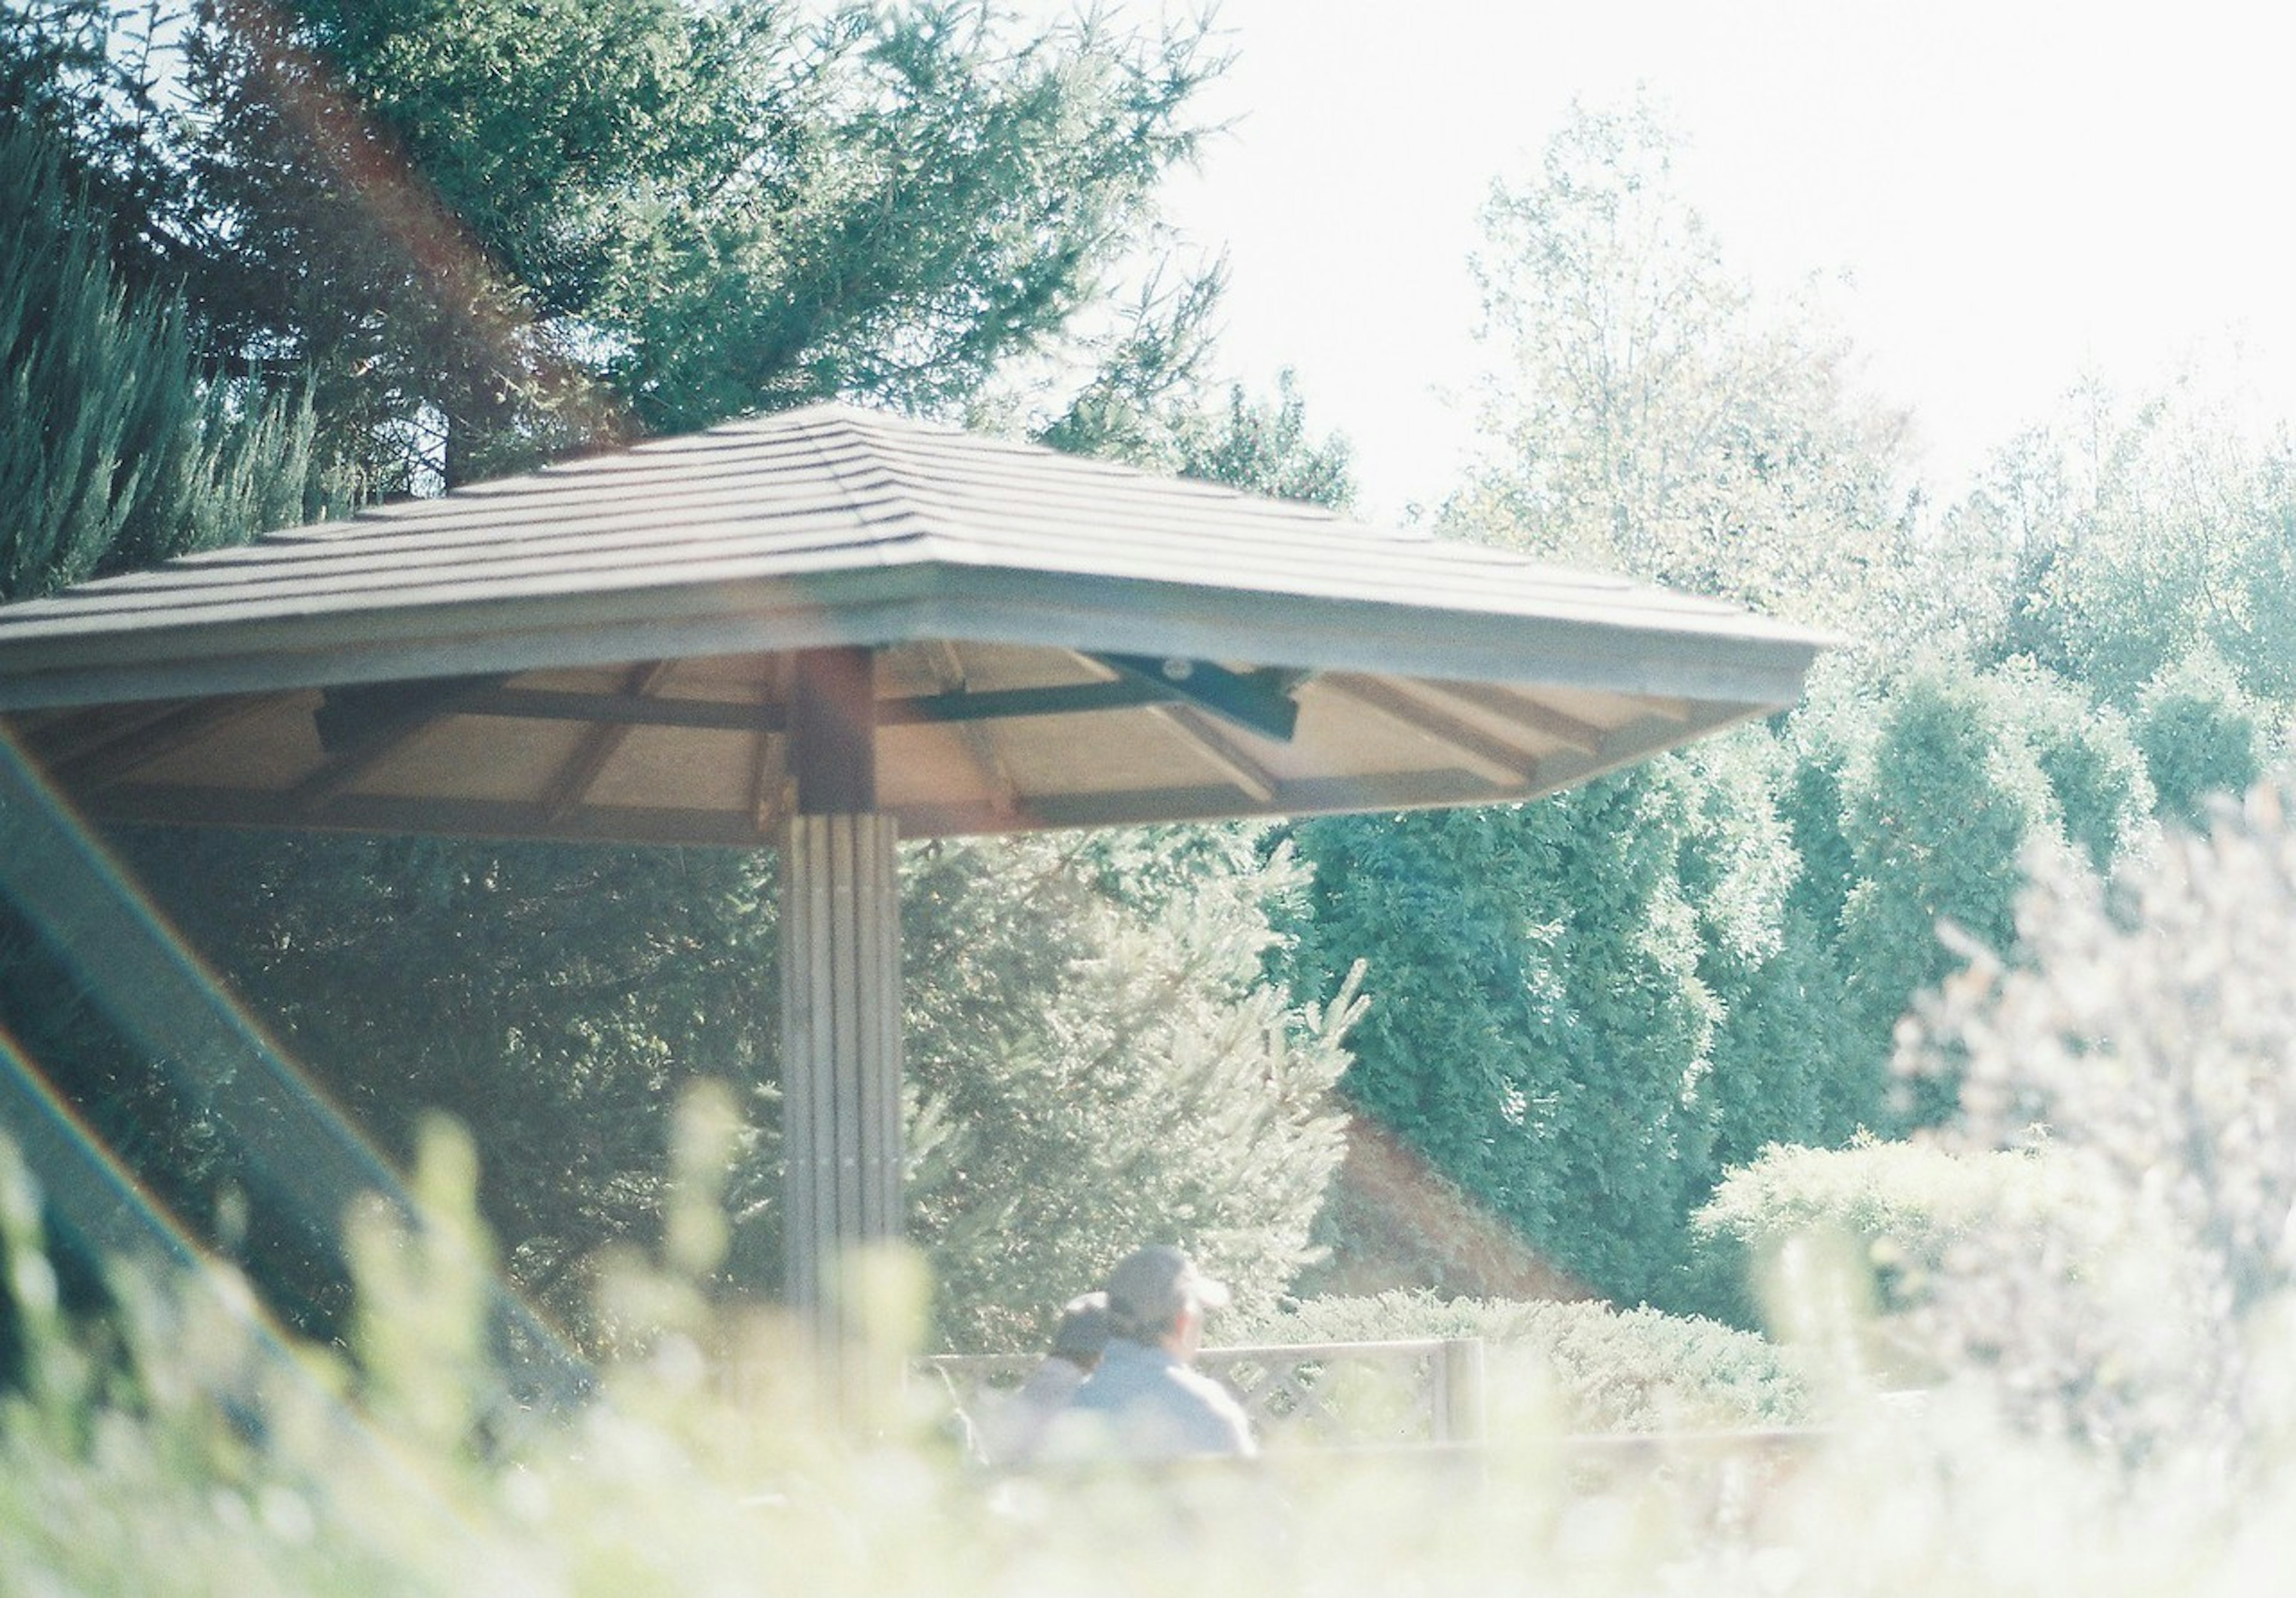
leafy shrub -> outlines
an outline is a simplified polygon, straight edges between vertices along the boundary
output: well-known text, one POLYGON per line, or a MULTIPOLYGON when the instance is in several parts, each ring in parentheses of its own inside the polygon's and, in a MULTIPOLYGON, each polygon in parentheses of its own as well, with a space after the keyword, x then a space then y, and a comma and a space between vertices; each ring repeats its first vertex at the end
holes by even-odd
POLYGON ((1552 1389, 1554 1413, 1564 1430, 1578 1433, 1662 1430, 1689 1427, 1769 1427, 1803 1424, 1812 1417, 1809 1395, 1789 1356, 1755 1335, 1699 1318, 1671 1316, 1648 1308, 1620 1312, 1600 1301, 1443 1299, 1430 1292, 1396 1291, 1374 1296, 1309 1299, 1272 1315, 1223 1317, 1213 1330, 1220 1343, 1312 1343, 1439 1338, 1480 1338, 1496 1359, 1521 1368, 1523 1355, 1552 1389))
MULTIPOLYGON (((1839 1151, 1778 1145, 1727 1175, 1692 1223, 1706 1250, 1708 1266, 1718 1275, 1743 1284, 1751 1311, 1783 1250, 1810 1238, 1845 1242, 1863 1266, 1872 1271, 1884 1312, 1900 1311, 1923 1299, 1953 1248, 1973 1231, 2009 1214, 2070 1214, 2085 1199, 2062 1168, 2030 1148, 1975 1155, 1953 1153, 1932 1143, 1877 1141, 1866 1134, 1839 1151)), ((1912 1374, 1900 1364, 1890 1374, 1912 1374)))
POLYGON ((2262 744, 2261 709, 2221 661, 2204 651, 2185 658, 2148 682, 2139 698, 2134 729, 2158 796, 2158 810, 2163 818, 2193 829, 2202 825, 2209 796, 2244 794, 2261 774, 2262 744))
POLYGON ((2273 1389, 2258 1376, 2262 1343, 2284 1337, 2296 1268, 2296 840, 2283 791, 2261 787, 2206 838, 2177 837, 2119 875, 2110 894, 2084 874, 2044 865, 2020 910, 2025 958, 2013 966, 1984 957, 1923 1004, 1900 1069, 1959 1079, 1962 1119, 1953 1146, 1971 1151, 2021 1147, 2044 1127, 2047 1157, 2078 1189, 2081 1202, 1969 1229, 1948 1252, 1921 1325, 1947 1366, 1986 1378, 2021 1422, 2069 1435, 2132 1463, 2195 1446, 2235 1455, 2279 1443, 2273 1389))

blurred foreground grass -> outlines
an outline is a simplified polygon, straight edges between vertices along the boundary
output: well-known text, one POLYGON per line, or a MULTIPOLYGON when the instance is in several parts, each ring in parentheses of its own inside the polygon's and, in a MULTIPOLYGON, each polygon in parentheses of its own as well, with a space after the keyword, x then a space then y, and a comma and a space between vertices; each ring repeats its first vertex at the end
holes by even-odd
MULTIPOLYGON (((472 1214, 468 1147, 444 1128, 430 1139, 417 1179, 428 1219, 421 1232, 362 1217, 357 1266, 365 1308, 350 1350, 296 1348, 270 1332, 229 1274, 118 1275, 112 1312, 86 1325, 62 1317, 36 1231, 37 1199, 12 1158, 4 1178, 6 1267, 21 1334, 20 1385, 0 1402, 0 1592, 10 1594, 1084 1594, 2170 1593, 2272 1591, 2296 1556, 2295 1475, 2279 1446, 2229 1474, 2221 1459, 2166 1451, 2143 1466, 2012 1425, 1979 1389, 1946 1384, 1913 1406, 1875 1392, 1847 1354, 1816 1374, 1824 1426, 1759 1446, 1732 1432, 1680 1432, 1610 1450, 1577 1441, 1544 1356, 1493 1349, 1490 1445, 1474 1452, 1292 1453, 1248 1468, 994 1480, 965 1465, 927 1388, 890 1386, 859 1427, 831 1422, 789 1328, 767 1313, 709 1305, 688 1283, 714 1245, 701 1203, 672 1230, 666 1259, 617 1261, 602 1279, 602 1300, 630 1333, 578 1413, 527 1414, 482 1347, 487 1254, 472 1214)), ((1855 1259, 1815 1250, 1797 1264, 1810 1356, 1857 1348, 1855 1259)), ((893 1258, 874 1272, 871 1314, 888 1369, 922 1320, 917 1267, 893 1258)))

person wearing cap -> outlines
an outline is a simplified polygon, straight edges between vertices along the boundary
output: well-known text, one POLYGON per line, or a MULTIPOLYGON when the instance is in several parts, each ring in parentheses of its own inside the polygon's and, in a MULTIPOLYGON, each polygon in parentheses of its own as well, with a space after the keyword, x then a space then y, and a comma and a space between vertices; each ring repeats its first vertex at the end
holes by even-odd
POLYGON ((979 1432, 982 1455, 991 1466, 1010 1467, 1029 1463, 1041 1449, 1049 1428, 1100 1361, 1111 1331, 1106 1294, 1095 1292, 1078 1296, 1064 1306, 1049 1353, 1016 1390, 984 1415, 979 1432))
POLYGON ((1234 1397, 1218 1383, 1191 1368, 1201 1341, 1205 1312, 1229 1302, 1226 1285, 1201 1274, 1181 1249, 1156 1244, 1136 1250, 1114 1267, 1105 1291, 1111 1332, 1098 1365, 1076 1392, 1054 1434, 1057 1451, 1062 1457, 1086 1457, 1111 1452, 1137 1461, 1206 1456, 1249 1457, 1258 1453, 1248 1419, 1234 1397))

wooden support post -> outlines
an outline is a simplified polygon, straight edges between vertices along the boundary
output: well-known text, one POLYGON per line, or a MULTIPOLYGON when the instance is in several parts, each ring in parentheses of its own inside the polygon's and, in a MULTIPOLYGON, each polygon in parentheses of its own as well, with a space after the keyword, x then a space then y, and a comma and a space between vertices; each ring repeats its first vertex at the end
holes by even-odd
POLYGON ((1485 1439, 1483 1344, 1480 1338, 1446 1340, 1441 1346, 1438 1367, 1437 1441, 1456 1444, 1479 1444, 1485 1439))
POLYGON ((788 1296, 794 1306, 823 1303, 827 1275, 842 1252, 857 1243, 891 1240, 900 1233, 899 975, 894 822, 885 815, 796 815, 788 824, 783 853, 782 907, 784 1183, 788 1296))
POLYGON ((801 653, 792 675, 789 755, 799 799, 783 837, 781 880, 785 1297, 815 1333, 841 1407, 854 1409, 850 1389, 868 1378, 850 1367, 838 1301, 838 1275, 857 1250, 897 1239, 901 1231, 900 968, 894 819, 874 812, 873 672, 866 650, 801 653))
POLYGON ((798 651, 794 658, 788 718, 791 767, 798 784, 797 810, 808 815, 865 814, 876 809, 874 733, 876 722, 873 651, 863 647, 798 651))

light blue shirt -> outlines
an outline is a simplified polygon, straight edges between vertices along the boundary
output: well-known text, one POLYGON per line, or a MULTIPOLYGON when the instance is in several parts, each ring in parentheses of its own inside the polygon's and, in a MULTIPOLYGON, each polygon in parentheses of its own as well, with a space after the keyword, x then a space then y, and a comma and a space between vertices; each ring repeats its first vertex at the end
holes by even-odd
POLYGON ((1053 1424, 1067 1408, 1087 1373, 1066 1357, 1056 1356, 1045 1359, 1018 1389, 986 1409, 980 1421, 979 1436, 984 1457, 993 1466, 1015 1466, 1028 1463, 1038 1454, 1053 1424))
POLYGON ((1116 1456, 1141 1460, 1218 1455, 1249 1457, 1258 1453, 1246 1414, 1232 1395, 1218 1382, 1196 1372, 1168 1349, 1118 1338, 1108 1342, 1097 1368, 1081 1385, 1054 1430, 1054 1452, 1063 1457, 1116 1456))

